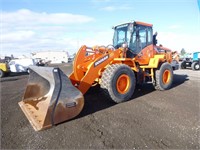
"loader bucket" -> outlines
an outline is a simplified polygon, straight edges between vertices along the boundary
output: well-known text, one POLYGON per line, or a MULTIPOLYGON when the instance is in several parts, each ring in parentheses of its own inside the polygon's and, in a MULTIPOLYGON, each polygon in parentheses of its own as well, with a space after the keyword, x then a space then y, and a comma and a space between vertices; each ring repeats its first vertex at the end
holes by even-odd
POLYGON ((59 68, 49 67, 43 67, 32 66, 30 69, 30 73, 28 82, 22 101, 19 102, 19 105, 33 127, 37 131, 50 127, 59 123, 73 118, 78 115, 81 111, 84 105, 84 98, 81 92, 77 88, 73 86, 70 80, 59 68))

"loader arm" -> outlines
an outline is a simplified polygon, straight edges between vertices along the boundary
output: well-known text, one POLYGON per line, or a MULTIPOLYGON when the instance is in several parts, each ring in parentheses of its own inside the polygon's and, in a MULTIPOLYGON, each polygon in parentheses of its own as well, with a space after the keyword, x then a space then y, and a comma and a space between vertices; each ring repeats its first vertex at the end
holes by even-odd
POLYGON ((120 58, 122 53, 123 53, 121 49, 114 50, 106 48, 107 47, 95 47, 91 48, 84 45, 79 50, 74 61, 73 67, 73 71, 69 77, 73 85, 79 89, 82 93, 83 94, 85 94, 92 85, 94 82, 99 80, 103 70, 110 64, 112 63, 115 58, 120 58))

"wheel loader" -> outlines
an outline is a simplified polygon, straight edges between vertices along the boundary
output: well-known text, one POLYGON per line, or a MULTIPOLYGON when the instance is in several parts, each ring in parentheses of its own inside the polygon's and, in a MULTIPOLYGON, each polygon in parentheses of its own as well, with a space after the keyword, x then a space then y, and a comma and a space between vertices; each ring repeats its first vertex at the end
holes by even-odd
POLYGON ((71 119, 75 117, 80 113, 84 106, 84 94, 93 86, 100 85, 100 87, 103 92, 108 98, 116 103, 120 103, 129 100, 132 96, 136 87, 136 84, 152 83, 157 90, 167 90, 172 86, 173 78, 172 53, 170 49, 160 46, 153 45, 153 25, 147 23, 136 21, 125 23, 113 27, 114 30, 113 45, 103 46, 96 46, 90 47, 83 45, 78 51, 73 63, 73 72, 68 76, 58 68, 50 67, 35 67, 37 66, 30 67, 30 71, 28 83, 22 100, 19 105, 35 130, 38 131, 71 119))

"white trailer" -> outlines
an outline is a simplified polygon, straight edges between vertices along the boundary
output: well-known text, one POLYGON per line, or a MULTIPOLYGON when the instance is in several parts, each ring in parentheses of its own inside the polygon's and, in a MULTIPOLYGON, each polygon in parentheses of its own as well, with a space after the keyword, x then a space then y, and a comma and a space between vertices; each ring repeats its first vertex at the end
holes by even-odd
POLYGON ((36 65, 36 61, 35 63, 34 59, 28 58, 23 58, 21 59, 12 59, 9 63, 11 73, 12 72, 29 72, 28 68, 30 67, 28 66, 35 65, 36 65))
POLYGON ((65 51, 44 51, 40 52, 32 53, 32 58, 36 59, 40 59, 46 61, 44 62, 57 63, 68 63, 68 60, 69 56, 67 52, 65 51))

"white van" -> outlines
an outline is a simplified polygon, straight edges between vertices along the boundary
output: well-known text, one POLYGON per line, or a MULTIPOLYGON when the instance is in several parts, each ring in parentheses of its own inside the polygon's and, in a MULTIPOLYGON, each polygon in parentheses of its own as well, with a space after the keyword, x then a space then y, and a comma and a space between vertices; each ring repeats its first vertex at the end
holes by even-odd
POLYGON ((12 72, 29 72, 28 67, 31 65, 36 65, 34 59, 26 58, 22 58, 24 59, 14 59, 9 62, 10 70, 12 72))

